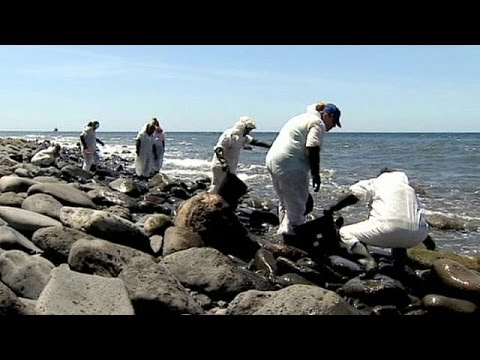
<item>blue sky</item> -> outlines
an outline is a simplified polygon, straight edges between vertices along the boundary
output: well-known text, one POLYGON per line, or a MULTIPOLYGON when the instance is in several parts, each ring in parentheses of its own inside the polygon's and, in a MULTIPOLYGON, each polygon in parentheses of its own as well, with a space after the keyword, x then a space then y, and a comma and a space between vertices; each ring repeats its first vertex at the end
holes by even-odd
POLYGON ((101 125, 100 131, 137 131, 152 117, 157 117, 167 131, 222 131, 231 126, 242 115, 252 116, 257 121, 257 131, 278 131, 289 118, 303 112, 308 104, 322 100, 335 103, 342 111, 342 128, 333 131, 358 132, 480 132, 480 46, 385 45, 291 45, 250 45, 120 46, 0 45, 0 130, 51 130, 56 126, 61 131, 79 131, 88 120, 97 119, 101 125))

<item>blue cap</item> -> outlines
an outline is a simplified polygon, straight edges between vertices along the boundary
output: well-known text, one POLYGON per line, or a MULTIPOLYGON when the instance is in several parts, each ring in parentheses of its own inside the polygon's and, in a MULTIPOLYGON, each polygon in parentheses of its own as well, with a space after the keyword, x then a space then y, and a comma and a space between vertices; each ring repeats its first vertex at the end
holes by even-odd
POLYGON ((326 104, 323 110, 325 112, 333 116, 337 126, 341 128, 340 119, 341 112, 337 107, 337 106, 331 103, 327 103, 329 104, 326 104))

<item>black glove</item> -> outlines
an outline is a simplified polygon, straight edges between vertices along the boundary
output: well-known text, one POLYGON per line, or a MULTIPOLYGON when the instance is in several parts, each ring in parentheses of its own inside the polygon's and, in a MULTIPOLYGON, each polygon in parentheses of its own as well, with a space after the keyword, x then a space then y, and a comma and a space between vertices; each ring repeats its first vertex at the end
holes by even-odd
POLYGON ((327 209, 326 207, 323 211, 323 214, 326 216, 333 216, 333 210, 329 207, 327 209))
POLYGON ((423 242, 427 249, 432 251, 435 250, 436 246, 435 242, 430 238, 432 237, 428 236, 427 237, 423 242))
POLYGON ((229 172, 230 170, 229 165, 227 163, 223 163, 222 166, 222 170, 225 172, 229 172))
POLYGON ((320 187, 321 181, 320 175, 318 174, 314 175, 312 175, 313 185, 313 190, 314 192, 318 192, 320 187))

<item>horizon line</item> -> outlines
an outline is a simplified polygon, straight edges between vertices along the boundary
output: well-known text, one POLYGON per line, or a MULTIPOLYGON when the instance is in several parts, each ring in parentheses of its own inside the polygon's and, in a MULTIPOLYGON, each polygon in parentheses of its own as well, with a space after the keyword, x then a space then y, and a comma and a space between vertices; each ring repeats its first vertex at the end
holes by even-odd
MULTIPOLYGON (((479 131, 348 131, 332 132, 338 134, 345 133, 349 134, 366 133, 373 133, 371 134, 380 133, 473 133, 480 133, 480 129, 479 131)), ((0 133, 28 132, 47 133, 63 133, 82 132, 79 130, 64 130, 60 131, 34 130, 1 130, 0 128, 0 133)), ((174 131, 166 131, 166 133, 221 133, 225 130, 201 130, 203 131, 195 130, 178 130, 174 131)), ((119 131, 105 130, 103 131, 101 130, 97 133, 137 133, 139 130, 125 130, 119 131)), ((255 131, 255 133, 278 133, 280 130, 274 131, 269 131, 255 131)))

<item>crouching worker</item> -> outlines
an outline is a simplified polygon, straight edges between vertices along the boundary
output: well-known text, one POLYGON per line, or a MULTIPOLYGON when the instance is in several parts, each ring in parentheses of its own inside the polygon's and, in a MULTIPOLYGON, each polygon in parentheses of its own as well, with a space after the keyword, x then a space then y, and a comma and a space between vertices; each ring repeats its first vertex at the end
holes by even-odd
POLYGON ((403 264, 406 259, 406 249, 423 242, 427 248, 431 250, 435 249, 435 244, 429 235, 429 227, 425 220, 423 211, 414 190, 409 184, 407 174, 397 169, 384 168, 378 177, 360 181, 349 187, 350 192, 337 203, 331 207, 324 210, 326 216, 347 206, 359 203, 367 203, 370 209, 367 220, 340 228, 339 233, 342 243, 346 245, 349 252, 360 257, 359 261, 369 271, 376 267, 376 263, 365 245, 371 245, 386 248, 392 248, 392 255, 397 262, 403 264))
POLYGON ((49 167, 55 164, 56 160, 60 155, 61 146, 59 144, 55 144, 46 149, 42 150, 38 152, 32 157, 31 162, 33 165, 49 167))

